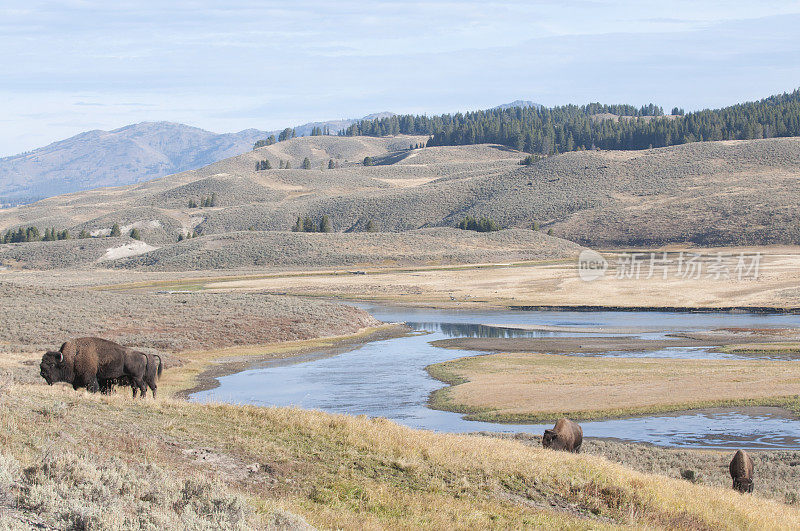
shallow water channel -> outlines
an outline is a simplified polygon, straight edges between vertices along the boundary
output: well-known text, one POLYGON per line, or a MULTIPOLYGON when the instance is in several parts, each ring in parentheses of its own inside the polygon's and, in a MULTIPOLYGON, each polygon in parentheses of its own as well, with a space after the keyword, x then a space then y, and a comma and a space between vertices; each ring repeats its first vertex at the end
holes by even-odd
MULTIPOLYGON (((793 327, 798 325, 798 316, 717 313, 613 312, 580 312, 440 310, 393 307, 369 304, 359 304, 377 318, 387 322, 404 322, 418 332, 410 336, 371 342, 348 352, 321 352, 299 358, 266 363, 242 372, 220 378, 220 388, 193 394, 192 399, 198 401, 217 401, 268 406, 290 406, 356 415, 381 416, 412 427, 445 432, 472 432, 479 431, 540 433, 553 423, 517 425, 469 421, 455 413, 432 410, 425 406, 428 395, 445 384, 430 377, 424 369, 428 365, 483 352, 437 348, 429 343, 439 339, 460 337, 558 337, 612 336, 617 334, 645 339, 661 339, 672 332, 734 327, 750 328, 793 327), (527 330, 515 327, 548 327, 544 330, 527 330)), ((800 449, 800 421, 776 408, 759 408, 745 411, 730 409, 705 410, 645 417, 581 422, 585 436, 651 443, 666 446, 706 448, 800 449)), ((711 352, 708 348, 691 347, 635 352, 605 353, 614 356, 654 356, 681 359, 735 357, 711 352)))

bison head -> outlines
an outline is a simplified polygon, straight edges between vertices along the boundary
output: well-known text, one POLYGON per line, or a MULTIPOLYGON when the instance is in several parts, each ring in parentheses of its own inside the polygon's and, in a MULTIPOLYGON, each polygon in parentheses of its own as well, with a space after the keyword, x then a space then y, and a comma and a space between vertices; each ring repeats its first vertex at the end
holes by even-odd
POLYGON ((556 450, 562 450, 565 448, 565 444, 556 431, 551 429, 546 429, 543 436, 542 440, 542 444, 544 448, 548 448, 556 450))
POLYGON ((57 382, 66 381, 70 381, 69 377, 70 371, 67 370, 67 366, 64 359, 63 353, 56 351, 48 351, 43 356, 40 365, 40 374, 46 381, 48 385, 52 385, 57 382))
POLYGON ((753 493, 753 480, 750 478, 739 477, 741 478, 733 478, 733 488, 738 491, 742 493, 753 493))

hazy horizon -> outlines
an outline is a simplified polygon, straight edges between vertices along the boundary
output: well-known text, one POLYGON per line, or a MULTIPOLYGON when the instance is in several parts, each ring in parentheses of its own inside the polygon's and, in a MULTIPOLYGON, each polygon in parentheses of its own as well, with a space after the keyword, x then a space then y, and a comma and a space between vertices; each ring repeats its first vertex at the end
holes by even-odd
POLYGON ((381 111, 434 114, 487 108, 522 98, 549 106, 595 102, 679 106, 689 111, 758 99, 800 87, 800 41, 795 34, 800 22, 800 2, 675 2, 669 3, 617 1, 535 2, 379 2, 366 9, 364 3, 307 1, 254 7, 245 2, 227 2, 222 8, 209 1, 171 3, 140 2, 134 7, 75 0, 56 4, 12 0, 0 9, 0 43, 4 76, 0 101, 0 157, 27 151, 90 129, 110 130, 141 121, 173 121, 221 133, 252 128, 270 130, 309 122, 358 117, 381 111))

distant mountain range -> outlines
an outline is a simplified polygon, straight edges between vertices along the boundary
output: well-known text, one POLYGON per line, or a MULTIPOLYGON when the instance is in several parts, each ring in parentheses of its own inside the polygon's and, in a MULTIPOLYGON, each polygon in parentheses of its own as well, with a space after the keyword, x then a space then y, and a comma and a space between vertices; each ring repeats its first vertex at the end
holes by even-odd
MULTIPOLYGON (((257 140, 264 139, 280 132, 248 129, 235 133, 219 134, 183 124, 167 122, 142 122, 110 131, 92 130, 22 154, 0 158, 0 207, 28 203, 48 197, 103 187, 128 185, 188 170, 200 168, 217 161, 247 152, 257 140)), ((308 123, 294 127, 297 136, 308 136, 314 127, 327 128, 334 134, 360 120, 381 118, 393 116, 389 111, 369 115, 359 119, 347 119, 308 123)), ((517 101, 501 107, 536 105, 529 102, 517 101)))
MULTIPOLYGON (((255 142, 280 132, 249 129, 234 133, 219 134, 182 124, 167 122, 144 122, 109 131, 95 130, 89 131, 29 152, 0 159, 0 205, 7 206, 29 202, 66 193, 88 190, 100 187, 128 185, 200 167, 249 151, 255 142)), ((294 128, 298 136, 309 136, 313 127, 328 128, 333 132, 348 126, 357 120, 336 120, 308 123, 294 128)), ((372 119, 391 115, 391 113, 378 113, 363 118, 372 119)))
POLYGON ((252 147, 253 142, 268 133, 252 129, 236 133, 218 134, 181 124, 166 122, 145 122, 110 131, 92 130, 23 154, 0 159, 0 196, 4 203, 22 202, 99 187, 131 184, 189 169, 198 168, 221 159, 239 154, 252 147))

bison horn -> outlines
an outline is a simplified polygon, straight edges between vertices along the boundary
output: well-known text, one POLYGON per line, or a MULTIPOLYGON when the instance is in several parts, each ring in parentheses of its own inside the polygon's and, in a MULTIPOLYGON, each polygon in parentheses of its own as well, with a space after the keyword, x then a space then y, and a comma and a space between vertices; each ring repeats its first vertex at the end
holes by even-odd
POLYGON ((63 362, 63 352, 58 353, 60 354, 59 363, 63 362))

